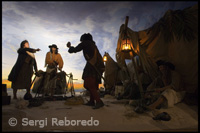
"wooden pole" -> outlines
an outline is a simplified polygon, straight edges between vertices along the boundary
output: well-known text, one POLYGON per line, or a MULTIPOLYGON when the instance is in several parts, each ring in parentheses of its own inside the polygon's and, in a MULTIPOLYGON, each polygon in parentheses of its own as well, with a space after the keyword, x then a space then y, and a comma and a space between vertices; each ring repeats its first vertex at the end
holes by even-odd
POLYGON ((128 25, 129 17, 129 16, 126 16, 125 25, 125 31, 128 25))
MULTIPOLYGON (((136 62, 135 64, 134 56, 132 58, 131 57, 135 71, 137 80, 138 80, 138 84, 141 96, 142 100, 144 97, 144 93, 141 81, 140 80, 139 75, 137 69, 136 62)), ((126 16, 125 25, 125 35, 127 35, 127 28, 128 24, 129 16, 126 16)), ((131 50, 133 54, 134 55, 134 52, 132 48, 131 50)))
POLYGON ((138 79, 138 84, 141 96, 142 99, 144 97, 144 93, 141 81, 139 77, 138 70, 137 72, 137 67, 134 59, 134 55, 132 58, 133 65, 135 70, 137 81, 138 79))

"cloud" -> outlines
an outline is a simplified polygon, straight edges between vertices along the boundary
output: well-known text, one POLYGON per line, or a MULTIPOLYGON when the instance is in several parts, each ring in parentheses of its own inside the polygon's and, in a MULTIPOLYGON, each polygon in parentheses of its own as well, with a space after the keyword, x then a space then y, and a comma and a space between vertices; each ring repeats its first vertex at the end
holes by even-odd
MULTIPOLYGON (((42 19, 33 17, 28 15, 24 13, 19 12, 15 10, 17 13, 21 13, 26 19, 25 19, 19 23, 24 26, 23 31, 25 32, 21 32, 21 30, 19 26, 14 27, 14 26, 7 23, 6 24, 7 19, 4 20, 5 25, 3 25, 4 27, 3 33, 3 37, 5 49, 15 52, 14 54, 17 55, 16 51, 13 51, 19 48, 19 43, 16 45, 8 43, 8 41, 4 41, 8 38, 12 38, 12 41, 16 41, 16 39, 22 41, 23 39, 21 38, 27 38, 29 42, 31 47, 34 48, 39 48, 43 50, 35 54, 38 66, 38 69, 41 69, 45 71, 44 64, 46 54, 49 50, 48 46, 53 43, 55 43, 58 45, 60 53, 65 57, 63 59, 65 62, 63 70, 66 70, 69 74, 69 72, 73 72, 74 76, 80 80, 79 82, 81 82, 82 69, 83 69, 84 65, 82 66, 80 65, 84 63, 80 61, 81 57, 82 57, 82 53, 72 57, 69 56, 69 53, 65 52, 68 50, 65 45, 68 39, 72 38, 72 41, 80 37, 75 33, 76 32, 78 31, 74 31, 74 34, 66 34, 68 33, 63 34, 65 29, 61 26, 55 26, 51 28, 50 27, 55 23, 49 22, 50 25, 47 26, 41 25, 42 19), (20 33, 20 35, 16 35, 16 33, 20 33), (68 58, 69 60, 64 59, 68 58)), ((9 58, 6 53, 2 53, 5 55, 4 61, 9 58)), ((85 20, 88 22, 89 20, 90 19, 85 20)), ((48 21, 45 22, 48 23, 48 21)), ((5 66, 2 67, 5 68, 5 66)))
POLYGON ((25 12, 30 15, 35 16, 39 16, 45 20, 48 20, 54 22, 61 23, 67 23, 74 24, 72 23, 80 24, 82 20, 83 20, 92 14, 96 13, 94 14, 102 15, 102 12, 106 3, 98 2, 19 2, 14 2, 15 6, 23 12, 25 12))
POLYGON ((4 18, 8 20, 9 21, 14 22, 12 21, 16 22, 17 20, 17 22, 22 20, 25 18, 23 16, 16 13, 15 11, 11 10, 7 10, 5 11, 4 9, 3 18, 4 18))

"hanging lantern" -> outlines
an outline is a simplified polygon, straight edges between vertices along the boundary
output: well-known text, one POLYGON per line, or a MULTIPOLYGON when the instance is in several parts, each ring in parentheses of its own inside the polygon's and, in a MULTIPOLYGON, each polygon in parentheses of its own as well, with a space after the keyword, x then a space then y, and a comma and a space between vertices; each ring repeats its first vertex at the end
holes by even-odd
POLYGON ((103 61, 106 62, 107 62, 107 60, 106 51, 103 57, 103 61))
POLYGON ((125 36, 122 42, 122 46, 121 51, 124 52, 130 52, 131 50, 131 42, 130 38, 126 37, 125 36))

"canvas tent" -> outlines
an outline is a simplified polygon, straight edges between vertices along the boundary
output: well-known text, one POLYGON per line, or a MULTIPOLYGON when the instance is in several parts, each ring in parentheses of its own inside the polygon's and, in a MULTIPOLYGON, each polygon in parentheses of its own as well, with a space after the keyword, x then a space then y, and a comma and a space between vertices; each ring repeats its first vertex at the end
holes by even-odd
MULTIPOLYGON (((130 38, 132 43, 132 48, 135 54, 139 56, 141 63, 146 71, 150 76, 153 81, 158 75, 158 70, 157 66, 155 62, 159 60, 163 60, 168 61, 174 64, 176 68, 175 69, 181 76, 184 82, 185 90, 189 93, 194 93, 198 91, 198 5, 193 6, 182 10, 177 10, 173 11, 169 9, 160 20, 151 27, 145 30, 136 32, 127 27, 127 34, 130 38)), ((116 52, 116 58, 118 65, 122 68, 126 66, 125 59, 131 59, 131 52, 127 53, 121 52, 122 42, 124 34, 125 25, 123 23, 120 28, 119 37, 116 52)))
POLYGON ((107 55, 107 61, 105 65, 105 72, 104 76, 106 81, 110 81, 108 82, 104 82, 105 85, 104 85, 106 89, 111 89, 117 84, 121 81, 123 82, 124 81, 128 79, 129 79, 129 74, 126 68, 126 66, 122 67, 121 69, 118 64, 118 63, 113 60, 111 56, 110 58, 110 56, 107 52, 106 57, 107 55))

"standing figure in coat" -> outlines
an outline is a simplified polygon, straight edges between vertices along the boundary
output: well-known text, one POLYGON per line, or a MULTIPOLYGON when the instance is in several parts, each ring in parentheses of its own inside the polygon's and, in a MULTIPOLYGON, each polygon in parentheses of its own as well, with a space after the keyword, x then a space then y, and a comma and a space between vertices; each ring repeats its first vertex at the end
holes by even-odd
MULTIPOLYGON (((40 49, 34 49, 29 47, 29 42, 26 40, 25 40, 21 42, 20 47, 17 51, 18 52, 18 56, 17 60, 10 73, 8 77, 8 80, 12 82, 11 88, 13 88, 13 93, 14 97, 12 98, 17 99, 17 89, 26 89, 27 91, 26 95, 27 94, 31 95, 30 92, 31 83, 31 79, 33 74, 33 67, 35 71, 35 74, 38 70, 37 71, 37 66, 34 54, 33 53, 37 52, 35 51, 40 51, 40 49)), ((25 100, 29 100, 28 98, 24 97, 25 100)))
POLYGON ((56 90, 56 85, 57 77, 56 79, 57 70, 57 66, 60 71, 62 71, 63 65, 63 60, 61 56, 58 52, 58 48, 57 45, 53 44, 49 46, 50 50, 51 51, 47 52, 45 60, 45 67, 47 67, 46 72, 44 83, 44 91, 45 95, 48 95, 49 91, 51 94, 52 97, 54 93, 55 88, 56 90))
POLYGON ((105 68, 102 57, 94 41, 93 40, 92 35, 88 33, 89 34, 83 34, 80 39, 81 43, 76 46, 77 47, 72 47, 70 42, 67 43, 67 47, 69 48, 68 52, 70 53, 74 53, 79 52, 82 50, 83 50, 83 54, 87 62, 84 69, 82 76, 82 78, 84 81, 84 86, 90 93, 90 99, 88 103, 86 105, 90 106, 94 106, 93 109, 97 109, 103 107, 104 105, 103 101, 101 100, 99 95, 97 91, 101 82, 101 77, 105 69, 105 68), (96 105, 95 103, 96 100, 96 105))

